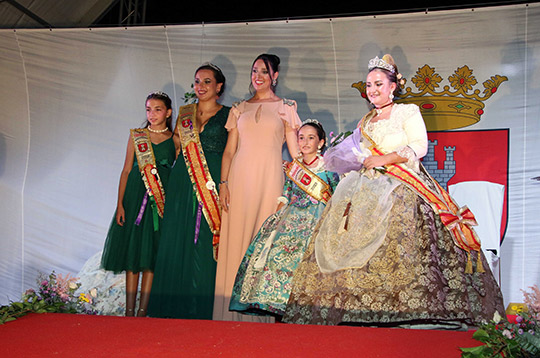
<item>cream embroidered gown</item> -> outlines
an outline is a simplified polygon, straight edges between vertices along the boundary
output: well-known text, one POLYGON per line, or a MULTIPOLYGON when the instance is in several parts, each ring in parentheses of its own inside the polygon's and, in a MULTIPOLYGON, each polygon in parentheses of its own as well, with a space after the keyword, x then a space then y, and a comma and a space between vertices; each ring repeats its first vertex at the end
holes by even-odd
MULTIPOLYGON (((487 272, 468 274, 464 272, 467 259, 466 252, 455 245, 449 232, 430 206, 413 191, 395 179, 370 170, 365 172, 352 172, 340 182, 316 230, 302 262, 295 273, 292 292, 282 321, 307 324, 349 324, 398 326, 403 325, 460 328, 464 324, 475 324, 492 318, 495 311, 504 313, 502 296, 482 253, 480 257, 487 272), (345 208, 350 200, 349 230, 339 233, 345 208)), ((390 118, 372 123, 368 120, 364 129, 384 153, 396 152, 410 160, 405 164, 421 176, 426 176, 419 165, 419 159, 427 152, 427 137, 424 124, 417 106, 398 104, 392 110, 390 118)), ((473 254, 473 262, 478 256, 473 254)))

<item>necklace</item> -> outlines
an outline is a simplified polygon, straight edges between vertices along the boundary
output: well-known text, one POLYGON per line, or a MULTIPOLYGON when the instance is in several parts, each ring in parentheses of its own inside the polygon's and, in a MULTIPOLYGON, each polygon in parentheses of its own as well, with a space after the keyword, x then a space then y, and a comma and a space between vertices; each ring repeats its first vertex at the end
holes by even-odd
POLYGON ((163 133, 167 131, 168 131, 168 129, 166 126, 164 129, 158 130, 152 129, 149 125, 147 128, 150 132, 155 133, 163 133))
POLYGON ((303 160, 303 163, 307 165, 308 166, 312 165, 317 159, 318 161, 318 156, 314 156, 316 157, 309 163, 305 162, 305 160, 303 160))
POLYGON ((375 109, 378 116, 380 116, 382 113, 383 109, 394 104, 393 100, 392 102, 391 100, 390 102, 380 107, 376 108, 375 109))

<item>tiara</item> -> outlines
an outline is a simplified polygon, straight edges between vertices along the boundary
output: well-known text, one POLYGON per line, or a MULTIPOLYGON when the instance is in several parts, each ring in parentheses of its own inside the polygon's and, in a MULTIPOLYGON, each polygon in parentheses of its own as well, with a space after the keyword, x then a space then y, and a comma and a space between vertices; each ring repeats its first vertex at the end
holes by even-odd
POLYGON ((210 62, 207 62, 203 63, 200 67, 206 66, 210 67, 215 70, 219 72, 220 73, 222 73, 222 70, 216 65, 210 62))
POLYGON ((316 119, 306 119, 306 120, 302 122, 302 126, 306 124, 315 124, 319 126, 321 126, 320 122, 316 119))
POLYGON ((148 96, 148 97, 153 96, 159 96, 169 98, 169 97, 165 92, 159 91, 153 91, 155 92, 151 92, 148 96))
POLYGON ((385 61, 377 56, 376 57, 370 60, 368 64, 368 70, 370 70, 370 71, 375 68, 381 68, 390 71, 391 73, 395 73, 395 67, 385 61))

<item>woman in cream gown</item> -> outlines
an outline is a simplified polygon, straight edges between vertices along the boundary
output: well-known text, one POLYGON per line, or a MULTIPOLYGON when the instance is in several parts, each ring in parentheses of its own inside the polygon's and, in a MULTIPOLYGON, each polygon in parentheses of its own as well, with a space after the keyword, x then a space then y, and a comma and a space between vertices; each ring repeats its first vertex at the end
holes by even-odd
MULTIPOLYGON (((478 241, 468 222, 446 227, 442 220, 443 211, 433 209, 447 205, 447 212, 458 217, 454 202, 418 162, 427 152, 427 134, 418 106, 409 104, 394 104, 393 94, 399 87, 399 74, 392 58, 388 55, 381 59, 375 58, 370 63, 366 90, 368 98, 375 108, 364 117, 351 137, 335 147, 348 146, 356 140, 355 149, 364 168, 349 173, 339 184, 316 230, 302 262, 295 273, 293 288, 283 321, 307 324, 356 324, 363 325, 461 328, 469 324, 474 325, 491 319, 496 311, 504 314, 502 295, 479 247, 478 241), (463 237, 456 235, 456 228, 467 234, 463 237), (368 154, 361 155, 362 149, 370 147, 368 154), (430 201, 426 193, 434 193, 430 201)), ((472 215, 465 210, 464 215, 473 222, 472 215)), ((329 170, 337 170, 328 165, 329 170)))

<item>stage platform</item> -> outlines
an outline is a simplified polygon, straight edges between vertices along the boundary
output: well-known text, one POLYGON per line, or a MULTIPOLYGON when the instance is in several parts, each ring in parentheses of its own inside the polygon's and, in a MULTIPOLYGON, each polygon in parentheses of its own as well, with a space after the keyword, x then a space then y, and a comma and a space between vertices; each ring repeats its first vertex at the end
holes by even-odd
POLYGON ((87 358, 104 357, 338 357, 389 357, 393 358, 408 357, 450 358, 461 357, 459 347, 479 346, 479 342, 472 339, 473 331, 461 332, 427 330, 301 325, 211 321, 78 315, 68 314, 31 314, 0 326, 0 357, 83 357, 87 358))

